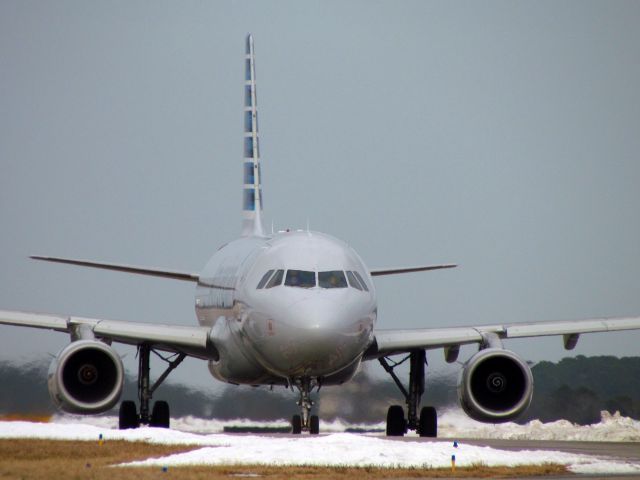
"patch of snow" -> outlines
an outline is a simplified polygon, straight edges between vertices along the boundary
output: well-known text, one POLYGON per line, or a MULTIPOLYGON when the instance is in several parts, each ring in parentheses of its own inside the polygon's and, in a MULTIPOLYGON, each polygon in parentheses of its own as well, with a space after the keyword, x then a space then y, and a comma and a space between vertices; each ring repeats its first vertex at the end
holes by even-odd
POLYGON ((468 466, 476 463, 511 466, 551 462, 567 465, 572 471, 582 473, 626 473, 640 474, 640 464, 617 461, 591 456, 552 451, 509 451, 470 445, 459 440, 457 449, 449 442, 399 441, 377 436, 342 433, 314 436, 215 434, 199 434, 183 431, 146 427, 130 430, 118 430, 112 427, 69 422, 68 418, 64 422, 48 423, 16 422, 0 422, 0 438, 25 438, 83 440, 97 442, 101 435, 104 441, 117 440, 140 441, 159 444, 198 445, 202 447, 193 451, 126 464, 132 466, 226 465, 235 464, 354 466, 404 467, 447 467, 451 465, 451 456, 456 455, 456 466, 468 466))
POLYGON ((383 438, 342 433, 316 437, 306 436, 297 437, 227 436, 226 445, 200 448, 189 452, 124 464, 122 466, 176 466, 250 464, 288 466, 297 465, 338 466, 367 466, 389 468, 407 467, 412 468, 448 468, 451 464, 451 456, 455 454, 457 466, 462 467, 476 464, 510 466, 550 463, 565 464, 573 471, 584 473, 640 473, 640 464, 609 461, 605 462, 597 457, 552 451, 509 451, 460 443, 457 449, 447 442, 434 442, 400 441, 383 438))
MULTIPOLYGON (((194 433, 223 433, 225 428, 245 428, 252 427, 260 429, 290 429, 290 420, 281 419, 270 421, 260 421, 245 419, 231 419, 227 420, 205 419, 192 416, 187 416, 176 418, 171 418, 171 429, 194 433)), ((118 428, 118 418, 114 416, 85 416, 65 414, 53 415, 52 422, 60 424, 79 423, 97 426, 104 428, 118 428)), ((342 433, 348 430, 353 430, 371 432, 385 432, 385 422, 374 424, 353 424, 337 419, 330 421, 321 421, 321 433, 342 433)))
MULTIPOLYGON (((640 421, 621 416, 618 412, 611 414, 605 411, 601 412, 601 421, 597 424, 582 426, 563 420, 545 423, 535 420, 522 425, 511 422, 500 424, 487 424, 470 419, 459 407, 440 411, 438 421, 439 425, 438 436, 444 438, 475 438, 541 440, 640 442, 640 421)), ((201 433, 222 433, 226 427, 288 428, 290 424, 288 420, 282 419, 271 421, 256 421, 244 419, 225 420, 207 419, 187 416, 170 420, 172 429, 184 432, 201 433)), ((363 432, 376 432, 384 436, 385 422, 373 424, 351 424, 337 419, 332 421, 321 421, 320 427, 322 433, 341 433, 350 429, 363 432)), ((111 416, 77 416, 62 414, 53 417, 53 422, 58 424, 81 423, 106 428, 117 428, 118 418, 111 416)))
POLYGON ((511 422, 500 424, 485 424, 471 419, 460 409, 450 409, 439 414, 439 436, 454 438, 481 438, 504 439, 587 441, 602 441, 623 442, 640 441, 640 422, 627 417, 623 417, 617 412, 613 415, 606 411, 601 412, 601 421, 596 424, 581 426, 565 420, 543 423, 537 419, 522 425, 511 422))

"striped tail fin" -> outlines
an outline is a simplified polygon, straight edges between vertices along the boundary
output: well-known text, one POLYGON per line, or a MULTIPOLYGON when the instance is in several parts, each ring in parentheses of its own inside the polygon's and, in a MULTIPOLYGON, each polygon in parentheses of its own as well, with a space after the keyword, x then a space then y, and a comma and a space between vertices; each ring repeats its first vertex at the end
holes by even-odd
POLYGON ((261 178, 259 150, 258 121, 257 113, 255 71, 255 63, 253 39, 250 33, 246 40, 245 75, 244 112, 244 138, 243 161, 244 182, 243 189, 243 223, 242 236, 264 236, 264 232, 261 215, 262 211, 262 201, 261 178))

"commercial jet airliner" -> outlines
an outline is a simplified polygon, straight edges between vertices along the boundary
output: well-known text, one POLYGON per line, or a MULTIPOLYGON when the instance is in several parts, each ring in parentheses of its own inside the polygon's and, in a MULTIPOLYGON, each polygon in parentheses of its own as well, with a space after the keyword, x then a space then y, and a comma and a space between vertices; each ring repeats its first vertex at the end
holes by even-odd
POLYGON ((386 435, 401 436, 412 429, 422 436, 437 436, 437 416, 434 407, 420 405, 425 388, 426 350, 443 349, 446 362, 456 362, 461 344, 478 344, 479 350, 463 365, 458 393, 462 408, 472 418, 486 422, 505 422, 526 411, 533 394, 533 378, 527 362, 503 347, 503 339, 560 335, 567 350, 575 347, 581 333, 640 329, 640 317, 415 329, 376 330, 377 303, 373 277, 456 267, 450 264, 370 270, 356 252, 342 241, 322 233, 307 231, 265 232, 262 222, 262 198, 253 38, 249 35, 246 41, 244 100, 243 225, 241 237, 218 248, 199 274, 91 261, 35 256, 30 258, 48 261, 186 281, 195 283, 195 310, 199 326, 165 325, 61 315, 0 311, 0 323, 53 330, 69 334, 71 342, 53 360, 48 375, 48 387, 53 402, 63 411, 86 414, 105 412, 119 403, 123 387, 124 373, 122 360, 110 345, 114 341, 138 347, 138 403, 121 401, 118 426, 123 429, 147 425, 169 428, 169 405, 157 400, 150 410, 151 396, 173 369, 189 356, 207 361, 212 377, 233 384, 283 386, 299 392, 300 414, 292 415, 292 433, 319 433, 319 417, 312 414, 312 392, 325 385, 339 385, 353 378, 363 361, 377 360, 391 376, 405 398, 406 409, 401 405, 389 406, 386 422, 386 435), (150 381, 150 352, 169 352, 163 358, 169 365, 153 385, 150 381), (407 387, 399 380, 394 368, 408 358, 410 367, 407 387))

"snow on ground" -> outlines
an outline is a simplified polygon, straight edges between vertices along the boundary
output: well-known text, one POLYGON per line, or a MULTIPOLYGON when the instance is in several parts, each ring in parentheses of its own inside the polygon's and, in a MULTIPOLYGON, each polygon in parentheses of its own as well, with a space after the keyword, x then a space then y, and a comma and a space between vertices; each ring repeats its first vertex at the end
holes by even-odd
POLYGON ((209 438, 214 437, 220 444, 162 458, 129 463, 128 466, 176 466, 199 465, 250 464, 277 465, 363 466, 387 467, 444 468, 451 466, 451 456, 455 454, 457 466, 462 467, 477 464, 513 466, 527 464, 558 463, 567 465, 573 472, 640 473, 640 465, 599 459, 595 457, 550 451, 508 451, 459 443, 456 449, 450 442, 418 442, 390 440, 382 437, 363 436, 358 434, 340 433, 316 437, 306 436, 296 437, 275 437, 213 434, 209 438))
POLYGON ((511 422, 500 424, 488 424, 475 421, 466 416, 461 409, 452 409, 439 414, 439 428, 438 435, 447 438, 483 438, 506 439, 542 440, 593 441, 640 442, 640 421, 622 416, 617 412, 613 415, 606 411, 601 412, 601 421, 596 424, 581 426, 565 420, 543 423, 538 420, 534 420, 522 425, 511 422))
MULTIPOLYGON (((98 417, 103 424, 87 424, 82 417, 62 417, 51 423, 11 422, 0 422, 0 438, 14 438, 67 439, 97 441, 100 436, 106 441, 118 439, 166 444, 193 444, 202 448, 185 453, 127 464, 141 466, 209 465, 232 464, 307 465, 406 467, 448 467, 451 463, 451 455, 456 455, 456 466, 466 466, 481 462, 487 465, 505 465, 509 466, 549 462, 565 464, 576 473, 619 473, 640 474, 640 463, 628 463, 591 456, 551 451, 508 451, 464 444, 464 440, 458 442, 458 448, 454 448, 452 442, 397 441, 380 436, 345 433, 334 433, 320 436, 250 435, 211 433, 194 433, 183 430, 148 428, 121 431, 116 429, 112 417, 98 417)), ((202 426, 195 420, 182 420, 199 430, 202 426)), ((615 417, 610 417, 607 422, 615 421, 615 417)), ((174 422, 174 426, 180 426, 181 422, 174 422)), ((565 428, 562 424, 552 428, 565 428)))
MULTIPOLYGON (((439 438, 483 438, 506 439, 548 440, 594 441, 640 441, 640 422, 616 413, 612 415, 605 411, 601 415, 601 421, 597 424, 582 426, 563 420, 546 423, 535 420, 522 425, 510 422, 502 424, 487 424, 471 420, 462 410, 453 408, 439 413, 439 438)), ((172 429, 195 433, 222 433, 225 427, 255 427, 264 428, 271 427, 288 428, 290 424, 287 420, 265 421, 261 422, 244 419, 227 420, 205 419, 189 416, 171 419, 172 429)), ((350 429, 365 432, 376 432, 383 435, 385 428, 384 421, 377 424, 352 424, 339 420, 327 422, 321 420, 321 433, 342 433, 350 429)), ((59 415, 54 417, 54 423, 83 423, 108 428, 117 428, 118 418, 111 416, 81 416, 59 415)))

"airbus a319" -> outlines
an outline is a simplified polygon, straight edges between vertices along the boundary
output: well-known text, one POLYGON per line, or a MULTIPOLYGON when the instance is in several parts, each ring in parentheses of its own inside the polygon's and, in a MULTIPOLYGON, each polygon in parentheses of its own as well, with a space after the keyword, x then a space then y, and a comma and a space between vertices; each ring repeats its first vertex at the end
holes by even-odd
POLYGON ((434 407, 420 406, 425 387, 426 350, 442 349, 447 362, 456 362, 461 344, 478 344, 479 350, 464 364, 458 391, 462 408, 472 418, 486 422, 510 421, 527 409, 533 394, 533 378, 527 362, 503 347, 502 339, 556 335, 563 336, 564 348, 573 349, 581 333, 640 329, 640 317, 402 330, 377 330, 377 302, 373 277, 456 267, 449 264, 370 270, 356 252, 343 241, 322 233, 307 231, 266 232, 262 223, 262 198, 253 38, 249 35, 246 40, 244 100, 243 217, 242 236, 217 250, 199 274, 91 261, 35 256, 39 260, 162 277, 195 283, 195 308, 198 326, 167 325, 0 310, 0 323, 53 330, 69 334, 71 341, 53 360, 48 375, 48 387, 54 405, 67 412, 93 414, 108 411, 120 401, 125 375, 121 358, 110 345, 114 341, 138 347, 138 402, 121 401, 118 426, 123 429, 144 425, 170 427, 169 405, 157 400, 151 409, 151 396, 168 375, 187 355, 206 361, 212 376, 223 382, 235 384, 282 386, 298 391, 300 412, 292 416, 291 432, 319 434, 319 417, 312 414, 312 392, 324 385, 339 385, 352 379, 362 362, 377 360, 392 377, 405 398, 405 405, 390 405, 386 421, 386 435, 402 436, 410 429, 429 437, 437 436, 437 416, 434 407), (150 352, 171 352, 167 368, 153 385, 150 380, 150 352), (400 363, 389 358, 403 354, 410 364, 408 386, 402 383, 393 369, 400 363))

